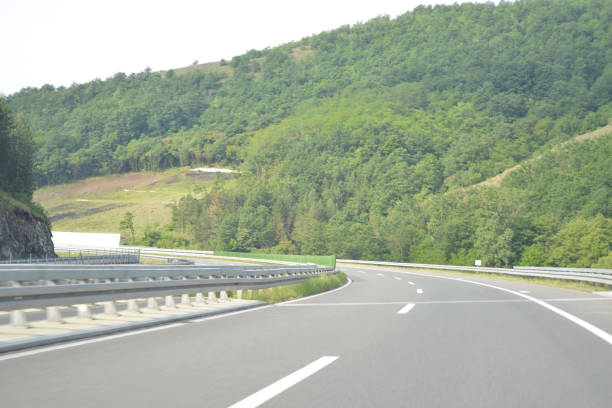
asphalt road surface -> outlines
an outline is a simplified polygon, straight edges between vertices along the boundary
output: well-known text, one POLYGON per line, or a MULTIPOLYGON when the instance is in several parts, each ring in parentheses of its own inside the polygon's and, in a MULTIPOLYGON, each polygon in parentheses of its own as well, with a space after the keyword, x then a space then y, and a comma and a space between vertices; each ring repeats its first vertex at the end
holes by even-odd
POLYGON ((353 282, 340 290, 291 303, 280 304, 217 318, 201 319, 129 333, 64 344, 0 356, 0 402, 5 407, 236 407, 612 407, 612 297, 510 281, 423 272, 409 273, 371 267, 343 267, 353 282))

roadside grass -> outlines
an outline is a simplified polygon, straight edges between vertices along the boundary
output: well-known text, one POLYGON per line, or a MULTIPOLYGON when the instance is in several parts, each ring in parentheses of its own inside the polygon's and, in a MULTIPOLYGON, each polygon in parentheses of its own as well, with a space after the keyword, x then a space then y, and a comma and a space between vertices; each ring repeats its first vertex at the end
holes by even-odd
MULTIPOLYGON (((478 272, 478 273, 463 271, 453 271, 437 269, 424 269, 395 266, 382 266, 376 265, 377 268, 386 269, 396 269, 409 270, 423 272, 433 272, 459 276, 482 277, 529 283, 574 290, 586 292, 603 291, 612 289, 610 285, 594 283, 582 281, 567 280, 555 278, 536 277, 509 275, 487 272, 478 272)), ((359 264, 346 264, 354 266, 364 266, 359 264)))
POLYGON ((248 291, 243 292, 243 299, 258 300, 269 303, 273 303, 295 299, 327 291, 341 286, 347 282, 347 275, 341 272, 334 275, 323 275, 309 279, 306 281, 295 284, 264 289, 253 290, 250 296, 248 291))
POLYGON ((140 264, 169 264, 168 260, 166 259, 148 258, 141 256, 140 259, 140 264))
MULTIPOLYGON (((60 258, 65 258, 86 257, 97 256, 98 254, 78 251, 79 250, 76 250, 68 252, 59 251, 55 251, 55 254, 60 258)), ((99 254, 100 255, 104 255, 103 254, 99 254)))

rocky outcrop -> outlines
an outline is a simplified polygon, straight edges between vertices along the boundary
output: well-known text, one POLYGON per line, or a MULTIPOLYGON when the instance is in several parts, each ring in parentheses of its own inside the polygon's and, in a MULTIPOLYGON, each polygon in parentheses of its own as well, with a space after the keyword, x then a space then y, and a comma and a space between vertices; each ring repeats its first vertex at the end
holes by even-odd
POLYGON ((0 208, 0 260, 37 258, 56 257, 48 223, 23 210, 8 210, 0 208))

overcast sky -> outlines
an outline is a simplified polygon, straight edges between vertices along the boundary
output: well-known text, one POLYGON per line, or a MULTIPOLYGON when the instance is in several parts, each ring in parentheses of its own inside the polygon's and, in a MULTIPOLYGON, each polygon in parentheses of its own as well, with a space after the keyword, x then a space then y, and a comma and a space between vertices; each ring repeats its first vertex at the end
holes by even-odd
POLYGON ((86 82, 96 78, 105 79, 118 72, 130 73, 143 71, 147 66, 154 71, 178 68, 192 64, 196 60, 201 63, 230 59, 251 49, 262 49, 282 44, 347 24, 363 22, 380 15, 398 16, 421 4, 452 4, 456 1, 440 0, 304 0, 300 1, 280 0, 164 0, 18 0, 4 2, 0 16, 0 94, 9 95, 25 87, 39 87, 47 83, 57 86, 86 82))

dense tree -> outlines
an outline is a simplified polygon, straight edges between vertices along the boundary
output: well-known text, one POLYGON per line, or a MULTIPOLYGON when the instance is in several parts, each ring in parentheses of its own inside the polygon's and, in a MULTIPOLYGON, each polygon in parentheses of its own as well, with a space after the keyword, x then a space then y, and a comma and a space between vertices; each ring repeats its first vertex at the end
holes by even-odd
POLYGON ((21 115, 16 115, 11 112, 5 103, 4 99, 0 98, 0 189, 11 194, 24 201, 30 202, 34 188, 34 181, 33 172, 35 147, 30 129, 21 115))

